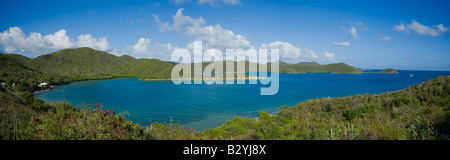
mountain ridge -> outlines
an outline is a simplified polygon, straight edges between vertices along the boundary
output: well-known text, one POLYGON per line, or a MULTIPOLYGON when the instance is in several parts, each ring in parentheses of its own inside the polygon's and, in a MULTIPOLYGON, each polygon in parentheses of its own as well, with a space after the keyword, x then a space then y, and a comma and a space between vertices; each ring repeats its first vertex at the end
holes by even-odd
MULTIPOLYGON (((146 58, 137 59, 128 55, 118 56, 105 52, 96 50, 86 47, 72 49, 65 49, 33 58, 29 58, 18 54, 0 54, 0 72, 12 76, 16 79, 27 79, 24 75, 33 75, 35 83, 40 82, 49 82, 53 84, 66 83, 74 81, 100 79, 107 79, 119 77, 136 77, 142 79, 169 79, 171 76, 171 72, 176 63, 172 62, 168 62, 156 59, 144 59, 146 58)), ((295 64, 291 64, 281 61, 274 62, 279 64, 279 73, 345 73, 356 74, 361 73, 359 69, 344 63, 335 63, 323 65, 316 62, 300 62, 295 64)), ((235 67, 240 63, 245 63, 246 68, 244 72, 255 72, 255 70, 250 70, 248 66, 254 62, 245 61, 243 62, 234 62, 235 67)), ((214 62, 204 62, 201 67, 203 68, 214 62)), ((268 71, 271 71, 271 65, 267 65, 268 71)), ((257 66, 262 64, 256 64, 257 66)))

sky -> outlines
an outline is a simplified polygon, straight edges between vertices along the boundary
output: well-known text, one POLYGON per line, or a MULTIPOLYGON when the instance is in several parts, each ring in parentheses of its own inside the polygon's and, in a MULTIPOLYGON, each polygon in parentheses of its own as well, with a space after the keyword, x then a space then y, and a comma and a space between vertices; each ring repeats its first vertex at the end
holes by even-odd
POLYGON ((0 52, 22 54, 30 58, 68 48, 88 47, 117 55, 130 55, 136 58, 153 58, 169 61, 174 49, 185 48, 192 51, 194 41, 202 41, 204 48, 215 48, 225 52, 226 49, 256 49, 263 48, 280 50, 280 59, 289 63, 316 61, 322 64, 343 62, 359 68, 372 69, 394 68, 401 70, 441 70, 450 71, 450 18, 449 1, 417 0, 376 1, 346 0, 335 1, 323 0, 161 0, 152 1, 134 0, 67 0, 63 1, 49 0, 16 0, 12 1, 0 1, 0 52))

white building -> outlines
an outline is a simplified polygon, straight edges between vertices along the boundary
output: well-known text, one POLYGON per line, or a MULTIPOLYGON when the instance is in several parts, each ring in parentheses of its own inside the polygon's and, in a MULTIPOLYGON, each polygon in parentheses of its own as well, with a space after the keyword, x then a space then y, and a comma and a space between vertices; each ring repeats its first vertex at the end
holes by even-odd
POLYGON ((48 85, 48 84, 44 82, 45 83, 41 83, 37 86, 40 87, 47 87, 48 85))

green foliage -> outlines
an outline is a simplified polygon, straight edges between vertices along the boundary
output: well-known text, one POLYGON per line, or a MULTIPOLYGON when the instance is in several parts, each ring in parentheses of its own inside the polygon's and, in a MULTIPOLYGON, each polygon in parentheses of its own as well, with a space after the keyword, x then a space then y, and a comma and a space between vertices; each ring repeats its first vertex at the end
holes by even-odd
POLYGON ((5 92, 0 92, 0 139, 15 139, 19 140, 24 139, 51 140, 81 140, 85 139, 92 140, 111 140, 128 139, 141 140, 146 139, 153 140, 162 139, 160 140, 179 139, 214 139, 211 137, 207 137, 194 130, 181 129, 177 124, 164 124, 154 123, 150 126, 142 126, 133 123, 125 118, 124 114, 117 114, 111 110, 106 110, 101 106, 97 104, 92 108, 89 106, 83 106, 79 109, 69 104, 57 103, 46 103, 25 93, 20 98, 13 94, 8 94, 5 92))
POLYGON ((109 79, 117 77, 135 77, 145 79, 166 79, 170 78, 171 71, 174 65, 173 63, 166 62, 154 59, 137 59, 127 56, 118 57, 108 53, 94 50, 90 48, 80 48, 76 49, 66 49, 46 55, 42 55, 32 59, 20 55, 12 54, 0 54, 0 79, 3 79, 9 86, 21 79, 25 79, 31 87, 30 89, 37 89, 37 84, 45 82, 51 85, 65 84, 74 81, 100 79, 109 79))
MULTIPOLYGON (((118 77, 138 77, 142 79, 160 79, 169 78, 171 70, 174 64, 153 59, 137 59, 127 56, 118 57, 107 53, 93 50, 88 48, 62 50, 57 52, 32 59, 20 55, 8 54, 0 54, 0 82, 6 82, 0 89, 0 139, 155 139, 260 139, 264 140, 283 139, 295 140, 300 139, 331 139, 335 140, 354 139, 449 139, 450 131, 450 76, 442 77, 395 92, 388 92, 378 95, 365 94, 338 98, 327 98, 313 99, 302 102, 293 107, 282 106, 277 114, 272 115, 267 112, 260 112, 259 117, 248 119, 237 117, 214 129, 208 129, 201 132, 191 129, 180 128, 177 124, 154 123, 150 126, 141 126, 126 119, 125 114, 117 114, 113 111, 104 109, 99 105, 95 105, 93 109, 89 106, 74 107, 68 104, 58 103, 46 103, 32 95, 32 91, 39 90, 38 83, 46 82, 51 85, 68 83, 73 81, 93 79, 104 79, 118 77)), ((343 63, 323 65, 314 62, 293 64, 289 64, 282 62, 275 62, 280 64, 280 72, 285 73, 325 72, 336 73, 360 73, 359 70, 343 63)))
POLYGON ((202 133, 213 136, 217 135, 222 138, 233 137, 236 139, 317 139, 322 140, 331 139, 335 140, 354 139, 379 139, 383 140, 400 139, 449 139, 450 130, 449 114, 450 116, 450 91, 446 88, 450 82, 450 76, 442 77, 442 76, 422 84, 410 87, 406 89, 394 92, 388 92, 378 95, 370 95, 368 94, 337 98, 329 98, 313 99, 300 103, 293 107, 282 106, 279 113, 275 115, 271 115, 266 112, 261 112, 259 118, 253 121, 252 119, 244 119, 238 117, 215 129, 210 130, 206 130, 202 133))
MULTIPOLYGON (((355 74, 360 73, 362 72, 358 69, 347 64, 343 63, 336 63, 324 65, 321 65, 315 62, 300 62, 296 64, 289 64, 280 61, 279 63, 280 73, 344 73, 355 74)), ((270 64, 269 67, 270 69, 270 64)))
POLYGON ((365 103, 363 108, 352 109, 348 109, 343 115, 346 119, 347 120, 352 120, 356 118, 361 118, 366 114, 376 111, 381 111, 385 108, 380 107, 379 104, 369 104, 365 103))
POLYGON ((88 106, 83 106, 79 109, 68 104, 58 103, 46 103, 36 98, 29 92, 18 93, 5 90, 0 92, 0 139, 129 139, 148 139, 152 140, 163 139, 248 139, 265 140, 284 139, 288 140, 317 139, 321 140, 388 139, 448 139, 449 131, 449 92, 444 91, 443 87, 450 83, 450 76, 430 80, 425 83, 395 92, 376 95, 365 94, 338 98, 329 98, 313 99, 302 102, 293 107, 282 106, 277 114, 272 115, 267 112, 260 112, 259 117, 249 119, 237 117, 214 129, 208 129, 201 132, 181 128, 176 124, 154 123, 150 126, 142 126, 133 123, 125 118, 125 114, 118 114, 110 110, 105 110, 103 106, 96 105, 92 108, 88 106))

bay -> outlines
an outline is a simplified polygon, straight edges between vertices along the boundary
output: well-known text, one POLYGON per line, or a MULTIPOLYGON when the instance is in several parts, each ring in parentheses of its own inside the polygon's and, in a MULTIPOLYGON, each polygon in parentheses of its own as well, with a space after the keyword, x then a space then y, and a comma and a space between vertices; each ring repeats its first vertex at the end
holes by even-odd
POLYGON ((205 84, 199 85, 176 85, 169 81, 141 81, 137 79, 120 79, 87 81, 75 82, 65 86, 57 87, 49 91, 34 93, 38 97, 47 102, 63 102, 63 91, 65 91, 66 101, 78 107, 89 104, 92 106, 97 103, 116 112, 129 112, 127 118, 135 123, 148 126, 150 122, 167 123, 177 123, 182 127, 200 130, 217 127, 236 116, 248 118, 258 117, 260 111, 266 111, 272 113, 276 113, 282 105, 294 106, 298 103, 310 99, 324 97, 340 97, 364 93, 375 94, 407 88, 412 85, 416 85, 442 75, 450 75, 450 72, 438 71, 414 71, 400 70, 398 74, 379 74, 373 73, 351 74, 313 73, 299 74, 280 74, 279 92, 275 95, 269 96, 260 95, 260 88, 269 86, 249 84, 236 84, 232 85, 220 84, 209 85, 205 84))

